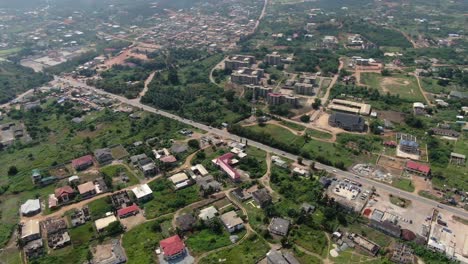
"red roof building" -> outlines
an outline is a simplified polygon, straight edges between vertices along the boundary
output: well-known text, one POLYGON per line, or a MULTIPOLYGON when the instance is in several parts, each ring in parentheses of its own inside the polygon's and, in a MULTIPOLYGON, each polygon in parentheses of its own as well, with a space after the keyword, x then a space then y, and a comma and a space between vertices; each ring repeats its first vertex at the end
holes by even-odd
POLYGON ((133 204, 133 205, 123 208, 119 209, 117 212, 118 217, 121 218, 125 218, 134 215, 138 214, 140 209, 136 204, 133 204))
POLYGON ((160 241, 160 247, 166 260, 170 260, 175 259, 182 256, 185 252, 185 245, 178 235, 176 235, 160 241))
POLYGON ((160 161, 164 163, 172 163, 177 162, 176 156, 175 158, 173 155, 168 155, 170 156, 167 156, 160 158, 160 161))
POLYGON ((406 163, 406 167, 405 168, 407 172, 416 174, 422 176, 427 176, 430 174, 430 170, 431 170, 429 165, 418 163, 410 160, 406 163))
POLYGON ((232 157, 233 159, 234 155, 233 153, 227 153, 217 158, 215 161, 216 164, 221 167, 221 169, 227 173, 233 181, 237 181, 240 180, 240 174, 231 166, 232 162, 232 157))
POLYGON ((55 189, 55 196, 58 200, 60 202, 67 202, 74 196, 75 192, 73 188, 69 186, 65 186, 55 189))
POLYGON ((77 170, 83 170, 93 165, 93 159, 92 155, 88 155, 72 160, 72 166, 77 170))

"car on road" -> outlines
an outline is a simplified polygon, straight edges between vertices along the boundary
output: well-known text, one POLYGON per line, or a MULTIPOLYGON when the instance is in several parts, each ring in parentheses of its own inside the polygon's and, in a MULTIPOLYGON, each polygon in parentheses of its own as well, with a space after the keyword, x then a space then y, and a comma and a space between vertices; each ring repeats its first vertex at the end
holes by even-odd
POLYGON ((335 169, 333 169, 332 172, 336 173, 338 171, 335 169))

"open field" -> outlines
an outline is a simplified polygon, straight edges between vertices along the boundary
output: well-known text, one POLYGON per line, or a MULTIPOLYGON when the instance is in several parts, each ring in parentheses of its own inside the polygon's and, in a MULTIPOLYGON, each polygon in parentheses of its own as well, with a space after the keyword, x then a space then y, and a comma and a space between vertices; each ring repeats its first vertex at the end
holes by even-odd
POLYGON ((17 52, 21 50, 21 48, 12 48, 10 49, 0 50, 0 58, 5 57, 6 57, 17 52))
POLYGON ((168 217, 160 220, 150 221, 146 222, 134 228, 128 232, 123 235, 122 245, 126 252, 128 259, 128 263, 143 264, 150 263, 154 263, 156 259, 156 255, 154 251, 159 245, 159 241, 165 238, 163 232, 158 232, 158 226, 163 226, 165 222, 170 224, 170 218, 168 217))
POLYGON ((326 257, 328 253, 327 250, 328 246, 328 242, 325 234, 323 231, 314 229, 305 225, 301 225, 298 229, 292 232, 292 238, 295 243, 308 251, 316 253, 321 256, 326 257))
MULTIPOLYGON (((217 234, 209 229, 205 229, 194 233, 190 235, 186 242, 186 243, 192 253, 196 255, 204 252, 208 252, 215 249, 226 246, 231 244, 229 237, 231 234, 224 230, 222 234, 217 234)), ((238 233, 239 239, 243 237, 244 232, 238 233)))
POLYGON ((413 192, 414 190, 415 189, 413 184, 412 183, 411 179, 398 178, 394 178, 392 182, 392 186, 408 192, 413 192))
POLYGON ((255 263, 262 259, 269 250, 269 246, 261 238, 256 235, 252 235, 236 246, 222 250, 213 254, 208 255, 207 257, 203 259, 202 263, 219 263, 220 258, 224 263, 230 263, 234 264, 243 263, 255 263))
POLYGON ((416 79, 412 76, 407 76, 400 74, 387 77, 382 76, 377 73, 361 73, 361 83, 370 87, 379 89, 381 93, 385 94, 389 93, 393 95, 398 95, 402 98, 414 101, 424 102, 424 98, 421 93, 418 86, 416 79))

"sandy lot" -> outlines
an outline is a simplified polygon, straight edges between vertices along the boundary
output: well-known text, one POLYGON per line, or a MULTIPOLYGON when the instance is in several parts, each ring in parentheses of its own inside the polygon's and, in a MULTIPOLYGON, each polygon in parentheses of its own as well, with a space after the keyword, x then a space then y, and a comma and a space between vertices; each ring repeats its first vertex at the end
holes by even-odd
POLYGON ((129 230, 142 223, 146 221, 146 219, 141 212, 137 214, 138 215, 128 217, 126 218, 120 219, 121 224, 127 228, 127 230, 129 230))

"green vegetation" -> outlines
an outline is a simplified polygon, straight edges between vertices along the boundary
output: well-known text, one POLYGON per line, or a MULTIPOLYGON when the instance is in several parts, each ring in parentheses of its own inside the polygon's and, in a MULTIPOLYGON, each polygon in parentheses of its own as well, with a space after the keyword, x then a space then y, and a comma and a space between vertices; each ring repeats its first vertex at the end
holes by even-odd
POLYGON ((412 201, 390 194, 390 201, 391 203, 400 207, 405 208, 409 206, 410 206, 411 202, 412 201))
POLYGON ((332 164, 340 168, 344 168, 352 164, 352 154, 345 148, 343 146, 311 139, 306 136, 298 136, 292 133, 288 129, 273 125, 268 124, 264 125, 259 125, 244 127, 236 124, 230 127, 229 131, 240 136, 255 140, 283 150, 291 153, 298 154, 309 159, 314 159, 320 162, 328 164, 332 164))
POLYGON ((163 219, 152 221, 146 222, 137 226, 124 234, 122 241, 122 246, 124 247, 129 263, 142 264, 152 263, 155 262, 155 256, 154 251, 159 245, 159 241, 164 238, 163 234, 161 231, 161 225, 166 221, 170 221, 169 215, 168 217, 163 219))
POLYGON ((95 237, 94 227, 92 222, 87 222, 86 224, 73 228, 69 231, 71 239, 73 246, 77 246, 86 245, 95 237))
POLYGON ((367 219, 357 219, 359 220, 353 223, 353 224, 349 226, 349 230, 350 232, 358 234, 368 238, 378 244, 379 246, 384 247, 388 246, 391 242, 392 238, 368 226, 367 225, 367 219))
POLYGON ((115 178, 120 176, 121 172, 128 176, 129 180, 127 183, 124 183, 120 182, 117 187, 117 189, 121 189, 123 187, 131 186, 135 185, 139 183, 139 181, 133 172, 129 170, 129 168, 123 165, 110 165, 104 167, 100 169, 100 172, 107 176, 111 178, 115 178))
POLYGON ((16 64, 10 62, 0 61, 0 104, 5 103, 13 99, 16 95, 31 89, 39 87, 52 79, 50 76, 42 73, 35 73, 32 69, 24 67, 20 65, 16 64))
POLYGON ((370 41, 380 46, 389 46, 405 48, 411 48, 412 46, 410 42, 400 32, 390 29, 377 26, 370 23, 365 23, 357 22, 355 23, 344 23, 347 27, 348 32, 360 34, 370 41))
POLYGON ((209 82, 209 73, 212 67, 218 63, 221 59, 221 55, 216 55, 207 58, 194 64, 176 69, 172 68, 168 70, 156 75, 150 84, 147 94, 142 98, 142 102, 153 105, 159 108, 177 113, 177 114, 190 119, 200 121, 209 125, 219 127, 223 122, 234 123, 250 115, 250 108, 245 100, 240 98, 234 97, 232 93, 224 93, 223 89, 209 82))
POLYGON ((57 264, 80 263, 86 262, 88 258, 89 254, 89 250, 88 245, 84 245, 80 246, 68 246, 64 248, 56 250, 52 250, 50 254, 41 257, 35 260, 35 263, 42 264, 57 263, 57 264))
POLYGON ((264 257, 269 250, 269 246, 259 237, 255 235, 251 235, 238 245, 220 251, 209 255, 203 259, 203 263, 218 263, 219 259, 223 259, 227 260, 223 263, 231 263, 235 264, 242 263, 255 263, 264 257))
POLYGON ((132 62, 132 66, 115 65, 110 69, 100 74, 102 79, 98 80, 94 83, 89 83, 99 88, 112 93, 124 95, 126 97, 132 99, 137 97, 144 87, 144 82, 150 74, 150 70, 140 66, 132 62))
POLYGON ((408 192, 413 192, 415 189, 412 183, 412 180, 410 179, 401 178, 397 178, 392 181, 392 186, 408 192))
POLYGON ((291 233, 291 237, 294 242, 295 243, 305 249, 311 252, 317 253, 319 255, 326 257, 328 253, 327 251, 328 247, 328 241, 324 232, 325 231, 314 229, 306 225, 302 225, 297 229, 293 230, 291 233))
POLYGON ((351 250, 347 250, 343 252, 340 252, 338 257, 332 259, 333 262, 338 264, 357 263, 379 264, 386 264, 390 262, 383 257, 378 257, 374 258, 355 253, 351 250))
POLYGON ((23 264, 23 262, 21 256, 21 252, 17 249, 5 249, 0 252, 0 259, 6 263, 11 264, 23 264))
POLYGON ((105 217, 107 212, 113 212, 114 210, 110 200, 110 197, 104 197, 99 199, 92 201, 88 204, 92 220, 94 220, 105 217))
POLYGON ((195 202, 201 199, 198 192, 198 187, 195 185, 176 191, 173 188, 173 184, 169 180, 163 179, 158 179, 148 184, 153 191, 154 198, 143 205, 145 210, 146 216, 149 219, 155 218, 160 216, 166 214, 176 211, 178 209, 195 202))
MULTIPOLYGON (((227 246, 231 244, 229 237, 230 235, 227 231, 223 231, 221 235, 217 233, 210 229, 204 229, 191 235, 190 235, 186 242, 187 245, 194 254, 203 253, 201 252, 206 252, 222 247, 227 246)), ((243 237, 240 234, 239 237, 243 237)))
POLYGON ((421 93, 416 80, 415 77, 402 75, 401 74, 389 76, 385 77, 377 73, 361 73, 361 83, 362 83, 371 87, 379 89, 380 93, 385 94, 389 93, 392 95, 399 95, 401 98, 409 100, 414 101, 424 102, 424 98, 421 93))
POLYGON ((294 252, 294 256, 298 259, 300 263, 315 264, 320 264, 324 262, 320 259, 314 256, 308 255, 295 247, 293 248, 294 252))

